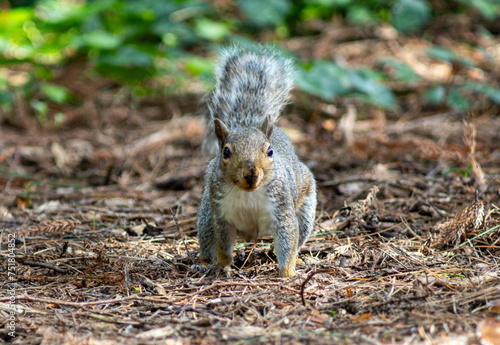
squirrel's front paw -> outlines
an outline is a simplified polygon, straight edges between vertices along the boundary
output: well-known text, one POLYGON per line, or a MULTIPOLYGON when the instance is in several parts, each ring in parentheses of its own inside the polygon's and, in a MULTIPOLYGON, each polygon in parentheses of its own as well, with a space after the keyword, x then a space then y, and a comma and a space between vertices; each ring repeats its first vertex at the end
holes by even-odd
POLYGON ((223 267, 217 265, 213 265, 212 264, 208 265, 208 270, 207 274, 212 275, 228 277, 230 277, 230 268, 229 266, 223 267))
POLYGON ((221 275, 227 277, 231 276, 230 275, 230 268, 228 267, 222 267, 217 265, 211 264, 210 264, 206 266, 200 265, 192 265, 191 268, 192 269, 197 271, 204 275, 213 275, 217 276, 221 275))
POLYGON ((202 265, 194 264, 192 265, 191 266, 191 270, 199 272, 203 274, 205 274, 207 270, 207 267, 202 265))

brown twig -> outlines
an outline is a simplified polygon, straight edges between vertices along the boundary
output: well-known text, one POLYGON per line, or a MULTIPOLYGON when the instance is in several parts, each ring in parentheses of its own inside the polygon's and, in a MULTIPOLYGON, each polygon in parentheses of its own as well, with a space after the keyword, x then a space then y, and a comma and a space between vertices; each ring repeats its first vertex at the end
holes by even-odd
POLYGON ((68 270, 63 269, 56 266, 45 263, 28 260, 20 259, 16 259, 21 263, 30 266, 41 267, 51 269, 57 272, 65 274, 68 273, 68 270))
POLYGON ((309 274, 304 281, 301 286, 300 294, 303 306, 306 306, 304 295, 305 286, 310 279, 315 275, 319 273, 326 273, 330 274, 334 273, 338 273, 340 271, 336 271, 327 269, 322 269, 320 270, 316 270, 309 273, 309 274))
MULTIPOLYGON (((150 297, 130 296, 121 298, 100 300, 99 301, 79 302, 73 302, 55 299, 47 298, 41 298, 29 296, 25 294, 24 295, 16 296, 15 301, 23 301, 36 302, 50 304, 70 306, 80 308, 88 306, 108 304, 112 304, 121 303, 129 301, 141 301, 158 302, 162 302, 161 300, 165 296, 158 296, 158 298, 150 297)), ((0 298, 0 302, 6 302, 12 299, 9 297, 0 298)))
POLYGON ((249 259, 252 254, 258 243, 258 230, 255 235, 254 242, 254 243, 250 251, 241 268, 242 270, 245 266, 245 265, 249 259))
POLYGON ((203 293, 207 291, 211 290, 215 288, 219 288, 231 286, 247 286, 252 287, 273 286, 279 286, 282 284, 280 283, 260 283, 258 284, 252 283, 232 282, 228 283, 216 283, 209 286, 197 292, 198 293, 191 294, 191 296, 195 296, 203 293))

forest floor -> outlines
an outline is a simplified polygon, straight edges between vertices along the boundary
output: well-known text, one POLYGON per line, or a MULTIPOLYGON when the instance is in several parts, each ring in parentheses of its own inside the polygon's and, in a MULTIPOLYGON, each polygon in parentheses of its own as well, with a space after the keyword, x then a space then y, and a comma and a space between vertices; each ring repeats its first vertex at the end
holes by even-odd
MULTIPOLYGON (((305 107, 289 105, 279 123, 293 140, 298 154, 314 173, 318 183, 318 204, 314 232, 300 252, 296 278, 280 279, 270 239, 262 238, 254 249, 252 243, 238 243, 230 277, 205 276, 190 267, 199 262, 195 224, 202 191, 203 172, 209 159, 199 152, 204 129, 196 108, 201 94, 130 102, 123 90, 107 82, 82 78, 78 63, 61 72, 86 101, 81 106, 64 110, 68 120, 61 129, 42 129, 31 123, 30 115, 18 112, 21 130, 11 124, 0 129, 0 190, 1 268, 0 311, 2 317, 0 343, 23 344, 214 344, 226 343, 397 344, 498 344, 500 329, 500 125, 499 106, 493 106, 466 117, 440 108, 424 109, 415 94, 406 100, 405 110, 389 113, 350 102, 338 107, 312 103, 319 112, 304 117, 305 107)), ((350 62, 349 49, 363 46, 364 56, 387 50, 383 42, 367 50, 373 42, 367 39, 364 45, 340 46, 340 51, 350 62)), ((411 41, 400 42, 403 51, 420 52, 423 48, 411 41)), ((428 73, 441 71, 443 66, 427 62, 428 73)), ((301 42, 289 42, 291 49, 301 42)))

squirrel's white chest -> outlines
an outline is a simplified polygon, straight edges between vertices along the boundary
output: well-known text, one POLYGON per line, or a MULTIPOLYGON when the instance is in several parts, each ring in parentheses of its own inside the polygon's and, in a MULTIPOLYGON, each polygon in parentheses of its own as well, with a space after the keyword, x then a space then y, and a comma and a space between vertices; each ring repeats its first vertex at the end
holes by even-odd
POLYGON ((237 188, 230 188, 220 202, 221 215, 236 229, 238 235, 248 240, 254 239, 258 236, 272 235, 272 218, 271 220, 272 210, 269 199, 263 187, 251 192, 247 192, 237 188))

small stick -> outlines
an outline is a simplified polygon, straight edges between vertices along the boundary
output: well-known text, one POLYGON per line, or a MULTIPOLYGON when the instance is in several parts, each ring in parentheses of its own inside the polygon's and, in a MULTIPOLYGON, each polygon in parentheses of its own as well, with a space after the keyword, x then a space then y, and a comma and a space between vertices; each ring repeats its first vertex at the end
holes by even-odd
POLYGON ((209 286, 196 292, 197 293, 190 294, 191 297, 196 296, 207 291, 212 289, 217 288, 232 286, 245 286, 254 287, 269 286, 273 286, 284 287, 279 283, 257 283, 259 284, 251 283, 235 282, 232 282, 228 283, 216 283, 209 286))
POLYGON ((66 270, 53 265, 48 264, 34 261, 19 259, 17 260, 23 264, 30 266, 41 267, 51 269, 57 272, 65 274, 69 272, 66 270))
POLYGON ((254 243, 250 251, 241 268, 242 270, 245 266, 245 265, 249 259, 252 254, 258 243, 258 230, 257 232, 254 241, 254 243))
MULTIPOLYGON (((43 298, 33 297, 26 295, 16 296, 16 301, 24 301, 45 303, 47 304, 64 305, 79 308, 87 306, 105 304, 111 304, 123 302, 136 300, 140 301, 163 302, 161 299, 146 297, 130 296, 121 298, 102 300, 98 301, 80 302, 73 302, 67 301, 48 298, 43 298)), ((10 297, 6 297, 4 298, 0 298, 0 302, 6 302, 10 300, 10 297)), ((170 302, 169 300, 164 302, 170 302)))
POLYGON ((322 269, 320 270, 312 271, 306 278, 302 284, 301 287, 300 294, 303 306, 306 306, 306 304, 304 296, 304 292, 306 283, 315 275, 319 273, 326 273, 330 274, 335 273, 339 273, 339 271, 335 271, 326 269, 322 269))

